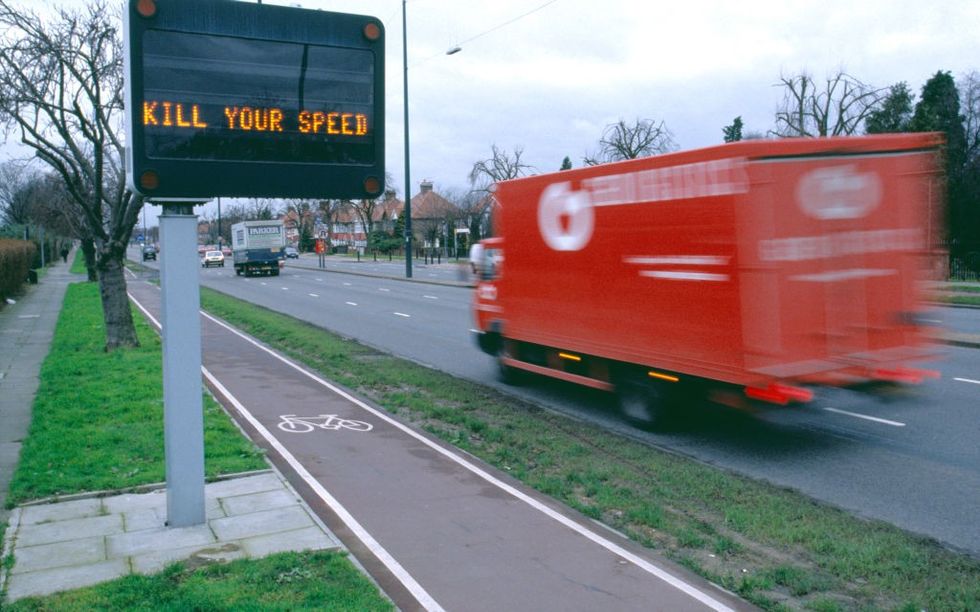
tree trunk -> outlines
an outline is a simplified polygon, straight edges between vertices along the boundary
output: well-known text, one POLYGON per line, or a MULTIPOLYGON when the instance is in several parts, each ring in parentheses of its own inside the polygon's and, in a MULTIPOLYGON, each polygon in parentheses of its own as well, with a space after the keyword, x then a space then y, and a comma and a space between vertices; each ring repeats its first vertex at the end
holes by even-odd
POLYGON ((99 281, 106 333, 106 351, 111 351, 117 348, 139 346, 126 289, 126 284, 121 257, 104 257, 102 264, 99 268, 99 281))
POLYGON ((97 281, 98 277, 96 267, 96 252, 94 242, 90 239, 81 239, 81 246, 88 277, 88 281, 93 282, 97 281))

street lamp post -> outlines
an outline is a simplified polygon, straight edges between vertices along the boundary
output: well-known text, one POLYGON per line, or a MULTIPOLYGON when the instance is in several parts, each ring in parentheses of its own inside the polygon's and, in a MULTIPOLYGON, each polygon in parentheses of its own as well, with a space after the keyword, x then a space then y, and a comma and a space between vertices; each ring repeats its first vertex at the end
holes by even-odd
POLYGON ((412 278, 412 228, 411 205, 410 157, 409 127, 408 82, 407 46, 407 23, 406 0, 402 1, 403 16, 403 59, 404 77, 403 81, 404 127, 404 153, 405 175, 405 246, 406 278, 412 278))

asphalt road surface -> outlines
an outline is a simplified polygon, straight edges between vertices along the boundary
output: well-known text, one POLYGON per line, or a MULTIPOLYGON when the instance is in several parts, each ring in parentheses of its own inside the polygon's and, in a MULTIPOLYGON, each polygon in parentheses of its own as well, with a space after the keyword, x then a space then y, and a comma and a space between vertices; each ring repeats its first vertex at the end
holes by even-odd
MULTIPOLYGON (((823 388, 809 405, 747 414, 707 404, 698 407, 668 431, 649 433, 630 428, 615 415, 611 395, 536 377, 520 387, 509 387, 497 381, 494 360, 478 351, 471 336, 470 288, 286 267, 279 277, 236 277, 231 266, 200 271, 201 284, 248 301, 289 314, 361 342, 466 379, 491 386, 662 447, 753 477, 791 488, 864 517, 886 521, 980 557, 980 524, 977 520, 980 493, 980 349, 945 347, 942 360, 931 365, 942 377, 917 386, 864 392, 823 388)), ((980 330, 980 310, 936 308, 933 321, 952 330, 970 333, 980 330)), ((459 280, 459 271, 417 264, 414 275, 417 280, 459 280)), ((362 262, 357 269, 367 271, 374 262, 362 262)))

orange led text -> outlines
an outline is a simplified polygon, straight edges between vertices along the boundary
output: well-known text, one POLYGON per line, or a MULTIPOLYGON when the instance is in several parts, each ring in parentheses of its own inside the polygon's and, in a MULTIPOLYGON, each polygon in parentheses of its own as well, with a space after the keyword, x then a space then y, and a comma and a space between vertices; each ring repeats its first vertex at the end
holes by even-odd
POLYGON ((228 129, 238 129, 248 131, 270 131, 283 132, 282 122, 284 114, 280 108, 253 108, 246 106, 244 107, 225 107, 224 112, 227 122, 228 129))
POLYGON ((341 135, 362 136, 367 134, 367 116, 363 114, 333 112, 325 113, 317 111, 313 112, 304 110, 299 112, 299 132, 312 134, 321 133, 332 135, 341 135))
POLYGON ((171 127, 196 128, 206 128, 208 124, 201 120, 199 106, 191 103, 189 112, 186 104, 167 101, 143 101, 143 125, 149 125, 171 127))

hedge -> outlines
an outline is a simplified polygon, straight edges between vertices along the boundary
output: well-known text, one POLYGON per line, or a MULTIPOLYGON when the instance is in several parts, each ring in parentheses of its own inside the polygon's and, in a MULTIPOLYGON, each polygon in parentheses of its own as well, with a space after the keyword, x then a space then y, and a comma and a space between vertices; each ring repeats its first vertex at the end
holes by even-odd
POLYGON ((21 240, 0 238, 0 302, 4 301, 7 297, 15 294, 26 281, 33 260, 35 256, 36 248, 32 242, 21 240))

